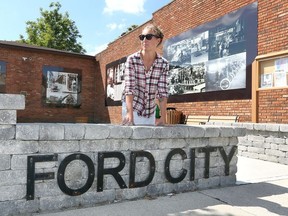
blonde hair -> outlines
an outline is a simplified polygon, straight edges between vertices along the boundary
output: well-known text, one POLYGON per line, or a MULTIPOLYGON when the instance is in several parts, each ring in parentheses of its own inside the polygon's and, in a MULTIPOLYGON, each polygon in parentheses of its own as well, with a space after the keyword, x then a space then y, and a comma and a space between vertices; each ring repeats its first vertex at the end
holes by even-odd
POLYGON ((162 32, 158 27, 153 24, 149 24, 145 26, 143 30, 146 29, 148 29, 152 31, 157 37, 161 39, 161 40, 158 45, 159 46, 162 42, 164 35, 162 32))

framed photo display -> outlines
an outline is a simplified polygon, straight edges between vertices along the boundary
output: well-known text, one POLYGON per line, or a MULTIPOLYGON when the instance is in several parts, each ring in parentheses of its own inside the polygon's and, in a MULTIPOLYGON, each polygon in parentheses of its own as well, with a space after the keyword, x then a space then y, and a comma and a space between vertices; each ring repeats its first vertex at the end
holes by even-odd
POLYGON ((230 99, 243 99, 251 98, 251 65, 257 54, 257 1, 210 22, 189 30, 165 41, 163 53, 164 57, 168 60, 170 65, 169 76, 169 102, 202 101, 230 99))
POLYGON ((42 85, 44 90, 42 94, 42 100, 43 104, 47 106, 66 107, 70 107, 79 108, 81 105, 81 90, 82 80, 81 71, 76 69, 71 69, 58 67, 48 66, 44 66, 42 76, 42 85))

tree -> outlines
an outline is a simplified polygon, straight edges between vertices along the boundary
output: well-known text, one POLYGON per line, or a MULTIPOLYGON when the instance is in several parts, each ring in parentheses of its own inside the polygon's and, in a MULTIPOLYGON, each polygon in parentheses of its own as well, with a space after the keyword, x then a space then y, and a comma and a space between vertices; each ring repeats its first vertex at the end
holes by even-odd
POLYGON ((138 25, 131 25, 131 26, 127 28, 127 31, 122 33, 120 37, 125 35, 126 34, 130 32, 138 27, 138 25))
POLYGON ((38 18, 37 21, 30 21, 26 22, 26 32, 29 38, 25 39, 23 35, 20 35, 20 42, 45 47, 68 51, 79 53, 85 53, 86 51, 82 46, 82 44, 77 42, 77 39, 82 37, 79 33, 74 21, 72 21, 69 17, 68 11, 64 15, 59 12, 61 5, 59 2, 52 2, 50 5, 51 11, 44 10, 40 7, 40 12, 42 17, 38 18))

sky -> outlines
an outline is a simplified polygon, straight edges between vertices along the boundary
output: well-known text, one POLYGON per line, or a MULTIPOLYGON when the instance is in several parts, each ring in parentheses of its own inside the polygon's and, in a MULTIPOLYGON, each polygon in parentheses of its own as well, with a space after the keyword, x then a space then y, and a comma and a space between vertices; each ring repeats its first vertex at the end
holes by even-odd
MULTIPOLYGON (((60 13, 68 12, 70 19, 74 21, 82 38, 77 39, 86 51, 86 55, 94 55, 107 47, 107 45, 115 40, 132 25, 141 25, 151 19, 154 12, 171 2, 171 0, 81 0, 58 0, 61 5, 60 13)), ((37 18, 41 18, 40 7, 44 10, 50 10, 49 6, 51 2, 57 2, 57 0, 4 0, 0 0, 1 4, 0 23, 0 40, 5 40, 10 41, 19 40, 21 34, 27 39, 26 28, 26 21, 37 21, 37 18)))

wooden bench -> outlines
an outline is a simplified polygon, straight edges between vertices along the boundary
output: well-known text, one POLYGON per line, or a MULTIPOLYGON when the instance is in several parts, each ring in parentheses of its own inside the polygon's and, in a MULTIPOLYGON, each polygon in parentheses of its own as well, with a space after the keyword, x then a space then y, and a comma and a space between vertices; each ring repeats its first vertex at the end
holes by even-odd
POLYGON ((207 116, 201 115, 187 115, 186 119, 185 120, 185 124, 190 125, 203 125, 207 123, 208 122, 226 122, 230 123, 237 122, 239 121, 239 117, 238 115, 234 116, 215 116, 211 115, 207 116))
POLYGON ((185 124, 190 125, 199 125, 206 124, 207 121, 208 123, 210 116, 196 115, 187 115, 186 119, 185 120, 185 124))
POLYGON ((215 116, 211 115, 209 119, 209 122, 229 122, 227 123, 231 122, 229 123, 237 122, 239 121, 239 117, 238 115, 234 116, 215 116))

